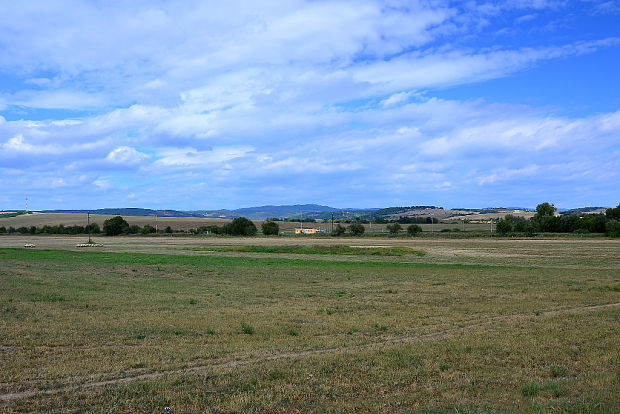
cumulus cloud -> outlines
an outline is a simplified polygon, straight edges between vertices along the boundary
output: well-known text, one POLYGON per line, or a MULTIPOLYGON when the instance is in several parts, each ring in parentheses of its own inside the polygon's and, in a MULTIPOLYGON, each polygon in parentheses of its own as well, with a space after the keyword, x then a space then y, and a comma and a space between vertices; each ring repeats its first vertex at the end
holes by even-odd
POLYGON ((122 146, 117 148, 112 151, 106 156, 105 160, 115 164, 124 164, 135 165, 139 164, 148 159, 147 155, 136 150, 136 149, 126 146, 122 146))

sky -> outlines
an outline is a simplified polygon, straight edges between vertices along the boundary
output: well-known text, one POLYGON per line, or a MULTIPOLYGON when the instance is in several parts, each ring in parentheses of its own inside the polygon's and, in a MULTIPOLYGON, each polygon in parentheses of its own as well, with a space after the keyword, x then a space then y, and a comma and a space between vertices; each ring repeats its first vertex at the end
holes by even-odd
POLYGON ((533 207, 548 201, 560 208, 618 205, 620 195, 620 0, 386 1, 361 0, 351 1, 122 1, 0 0, 0 210, 24 209, 27 196, 29 210, 128 207, 187 210, 311 203, 347 208, 428 205, 447 207, 533 207))

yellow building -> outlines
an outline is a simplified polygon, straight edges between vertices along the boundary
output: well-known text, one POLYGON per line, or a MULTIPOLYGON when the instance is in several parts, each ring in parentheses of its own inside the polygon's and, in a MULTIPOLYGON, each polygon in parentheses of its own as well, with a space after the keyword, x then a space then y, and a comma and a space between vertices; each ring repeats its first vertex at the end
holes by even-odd
POLYGON ((319 229, 311 228, 305 228, 301 227, 303 228, 295 228, 295 234, 311 234, 324 233, 328 233, 326 232, 328 231, 319 229))

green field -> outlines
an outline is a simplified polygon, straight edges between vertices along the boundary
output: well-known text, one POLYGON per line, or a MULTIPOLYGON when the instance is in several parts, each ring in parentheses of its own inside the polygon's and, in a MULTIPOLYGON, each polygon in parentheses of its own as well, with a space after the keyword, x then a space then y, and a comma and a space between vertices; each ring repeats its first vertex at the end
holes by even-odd
POLYGON ((76 237, 38 237, 36 249, 17 248, 26 238, 5 236, 0 242, 0 412, 162 412, 167 405, 173 413, 218 412, 319 412, 405 412, 438 413, 570 412, 613 413, 620 410, 620 242, 613 240, 379 240, 313 240, 302 246, 298 238, 286 243, 280 239, 217 239, 99 238, 105 245, 100 251, 75 249, 76 237), (372 254, 373 249, 398 255, 372 254))

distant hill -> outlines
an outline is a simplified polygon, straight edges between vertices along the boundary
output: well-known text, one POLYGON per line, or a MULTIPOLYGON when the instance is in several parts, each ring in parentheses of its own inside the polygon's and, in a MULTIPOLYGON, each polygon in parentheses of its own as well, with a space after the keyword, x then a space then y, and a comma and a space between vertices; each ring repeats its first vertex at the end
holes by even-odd
POLYGON ((190 212, 171 210, 156 210, 140 208, 103 208, 105 209, 85 210, 43 210, 42 213, 79 213, 84 214, 89 213, 93 214, 110 215, 137 216, 154 216, 156 215, 164 217, 195 217, 195 215, 190 212))
MULTIPOLYGON (((335 220, 350 219, 366 219, 375 220, 379 219, 394 220, 409 217, 433 217, 440 220, 445 219, 470 220, 496 218, 500 218, 507 214, 526 217, 531 216, 535 211, 523 208, 490 207, 477 209, 467 208, 457 208, 447 209, 435 206, 420 206, 376 208, 371 209, 337 208, 315 204, 298 204, 296 205, 269 205, 236 209, 202 210, 182 211, 165 209, 159 210, 140 208, 108 208, 92 210, 44 210, 43 213, 69 213, 136 216, 183 217, 219 218, 230 219, 243 216, 255 220, 264 220, 271 217, 282 219, 299 219, 300 213, 306 219, 320 219, 329 220, 333 216, 335 220)), ((562 214, 583 214, 605 212, 605 207, 584 207, 563 211, 562 214)))
POLYGON ((336 212, 341 210, 332 207, 314 204, 304 204, 302 205, 264 206, 244 208, 232 210, 220 209, 222 210, 199 210, 189 211, 167 210, 157 210, 141 208, 109 208, 90 210, 44 210, 43 213, 77 213, 84 214, 88 213, 106 215, 141 216, 180 217, 232 218, 241 217, 241 216, 256 220, 263 220, 269 217, 284 218, 292 216, 299 216, 301 211, 305 217, 311 217, 323 213, 336 212))
POLYGON ((566 210, 561 211, 561 214, 566 215, 572 215, 577 214, 575 215, 588 214, 597 214, 602 213, 604 214, 607 209, 606 207, 581 207, 583 208, 578 208, 566 210))

